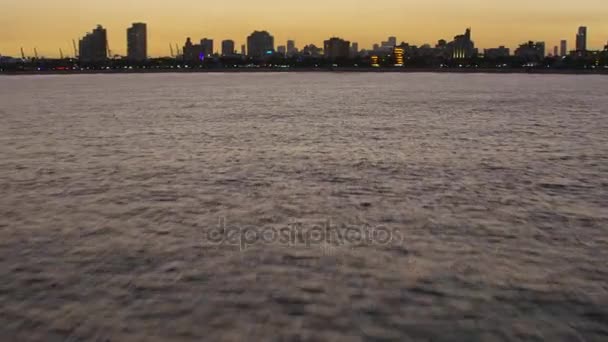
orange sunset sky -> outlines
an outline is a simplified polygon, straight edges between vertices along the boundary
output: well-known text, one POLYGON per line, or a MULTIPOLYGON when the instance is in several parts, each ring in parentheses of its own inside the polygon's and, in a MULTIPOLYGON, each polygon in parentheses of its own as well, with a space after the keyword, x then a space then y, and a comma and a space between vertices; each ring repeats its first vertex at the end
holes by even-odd
POLYGON ((441 38, 449 40, 470 26, 476 46, 481 49, 503 45, 513 48, 518 44, 528 40, 545 41, 549 52, 562 39, 568 39, 568 49, 573 48, 577 28, 582 25, 588 27, 588 49, 600 49, 608 42, 608 0, 514 0, 506 1, 484 0, 395 0, 373 1, 365 0, 249 1, 240 0, 207 2, 198 0, 165 1, 147 0, 108 0, 96 2, 77 0, 41 0, 19 1, 0 0, 0 54, 18 56, 21 46, 30 56, 35 46, 41 56, 56 57, 61 48, 66 55, 73 54, 72 39, 77 39, 100 23, 108 30, 110 48, 113 54, 124 54, 126 50, 126 28, 133 22, 147 22, 149 34, 149 56, 169 56, 169 44, 182 46, 187 36, 197 40, 206 37, 215 39, 215 49, 219 51, 221 39, 233 39, 239 47, 253 30, 267 30, 274 35, 276 45, 284 45, 287 39, 294 39, 298 48, 310 43, 321 46, 323 40, 331 36, 337 36, 359 43, 359 48, 368 48, 392 35, 396 36, 399 42, 404 41, 414 44, 434 43, 441 38))

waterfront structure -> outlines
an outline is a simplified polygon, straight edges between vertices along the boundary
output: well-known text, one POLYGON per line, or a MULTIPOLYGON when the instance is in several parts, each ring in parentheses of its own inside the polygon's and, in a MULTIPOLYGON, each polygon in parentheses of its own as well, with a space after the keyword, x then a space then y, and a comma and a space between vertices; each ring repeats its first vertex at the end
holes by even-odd
POLYGON ((566 56, 568 54, 567 47, 567 40, 561 40, 560 43, 560 56, 566 56))
POLYGON ((349 58, 350 52, 350 42, 340 38, 336 37, 332 37, 324 42, 324 52, 325 58, 330 60, 345 59, 349 58))
POLYGON ((230 56, 235 54, 235 44, 233 40, 223 40, 222 43, 222 48, 221 52, 222 56, 230 56))
POLYGON ((251 35, 247 37, 247 52, 249 57, 258 58, 273 54, 274 52, 274 37, 266 31, 254 31, 251 35))
POLYGON ((81 63, 98 63, 105 62, 108 57, 108 52, 107 31, 100 24, 91 32, 86 34, 79 42, 79 59, 81 63))
POLYGON ((484 57, 487 59, 492 59, 505 58, 510 56, 510 49, 505 47, 506 46, 500 46, 497 48, 493 48, 485 49, 484 52, 484 57))
POLYGON ((583 26, 582 26, 578 28, 578 31, 576 37, 576 52, 579 54, 584 54, 587 50, 587 27, 583 26))
POLYGON ((543 60, 545 55, 545 42, 536 42, 531 41, 522 44, 515 50, 515 56, 520 58, 527 62, 539 62, 543 60))
POLYGON ((203 38, 200 43, 202 53, 204 57, 208 57, 213 55, 214 53, 214 44, 213 39, 205 38, 203 38))
POLYGON ((475 48, 474 43, 471 39, 471 29, 467 28, 464 34, 455 36, 453 41, 447 44, 447 49, 448 47, 450 57, 454 59, 467 59, 473 57, 477 52, 475 48))
POLYGON ((144 62, 147 58, 147 25, 144 23, 134 23, 131 27, 127 29, 127 60, 135 62, 144 62))

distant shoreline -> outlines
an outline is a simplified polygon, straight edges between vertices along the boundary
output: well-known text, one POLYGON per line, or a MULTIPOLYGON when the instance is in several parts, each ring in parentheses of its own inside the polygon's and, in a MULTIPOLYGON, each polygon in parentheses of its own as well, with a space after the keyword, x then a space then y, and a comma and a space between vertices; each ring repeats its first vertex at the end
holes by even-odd
POLYGON ((29 75, 70 75, 103 74, 137 74, 160 73, 295 73, 301 72, 308 73, 312 72, 331 73, 440 73, 473 74, 532 74, 536 75, 549 74, 576 75, 608 75, 608 69, 511 69, 507 68, 503 69, 467 68, 360 68, 339 67, 337 68, 253 68, 181 69, 122 69, 100 70, 59 70, 37 71, 1 71, 0 75, 10 76, 29 75))

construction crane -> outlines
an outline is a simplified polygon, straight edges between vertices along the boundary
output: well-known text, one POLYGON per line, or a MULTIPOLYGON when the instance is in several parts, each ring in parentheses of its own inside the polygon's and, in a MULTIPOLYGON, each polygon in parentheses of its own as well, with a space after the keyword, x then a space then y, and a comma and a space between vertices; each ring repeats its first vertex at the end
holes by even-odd
POLYGON ((64 57, 64 56, 61 48, 59 48, 60 55, 60 59, 62 59, 63 61, 64 57))
POLYGON ((74 52, 74 58, 78 58, 78 50, 76 46, 76 43, 74 39, 72 39, 73 46, 74 52))
POLYGON ((24 61, 26 59, 24 51, 22 47, 21 48, 21 56, 24 61))
POLYGON ((170 50, 170 56, 173 57, 174 57, 174 53, 173 48, 171 44, 169 44, 170 50))
POLYGON ((176 55, 179 56, 180 54, 180 50, 177 44, 175 44, 176 50, 176 55))
POLYGON ((36 60, 38 60, 39 56, 38 58, 38 53, 36 48, 34 48, 34 52, 36 60))

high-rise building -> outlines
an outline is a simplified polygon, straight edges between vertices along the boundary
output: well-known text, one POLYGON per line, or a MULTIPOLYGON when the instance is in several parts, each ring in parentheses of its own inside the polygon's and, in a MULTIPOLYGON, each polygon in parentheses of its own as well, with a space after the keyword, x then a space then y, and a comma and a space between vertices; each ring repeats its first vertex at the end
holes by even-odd
POLYGON ((475 48, 474 43, 471 39, 471 29, 467 28, 464 34, 455 36, 453 41, 447 44, 450 54, 451 58, 458 59, 464 59, 471 58, 476 52, 475 48))
POLYGON ((241 55, 245 56, 246 54, 246 46, 247 45, 243 44, 241 46, 241 55))
POLYGON ((79 58, 82 63, 97 63, 106 61, 108 56, 107 31, 100 24, 91 32, 86 34, 79 42, 79 58))
POLYGON ((333 37, 324 42, 324 50, 325 58, 330 60, 343 59, 348 58, 350 54, 350 42, 337 37, 333 37))
POLYGON ((287 49, 285 45, 281 45, 277 47, 277 53, 283 56, 285 56, 287 52, 287 49))
POLYGON ((359 47, 357 42, 352 42, 351 44, 350 53, 351 57, 356 57, 359 53, 359 47))
POLYGON ((203 55, 206 57, 212 56, 214 52, 213 45, 213 39, 203 38, 200 43, 203 55))
POLYGON ((561 40, 560 43, 560 56, 566 56, 568 54, 567 47, 567 40, 561 40))
POLYGON ((223 56, 227 56, 234 55, 235 51, 235 44, 233 40, 223 40, 222 43, 222 54, 223 56))
POLYGON ((587 27, 582 26, 578 28, 578 31, 576 37, 576 51, 580 53, 583 53, 587 51, 587 27))
POLYGON ((288 40, 287 43, 287 54, 288 56, 292 56, 296 54, 297 54, 297 50, 295 46, 295 41, 293 40, 288 40))
POLYGON ((256 58, 262 57, 270 55, 274 52, 274 37, 270 35, 267 31, 254 31, 247 39, 247 48, 248 56, 256 58))
POLYGON ((393 49, 394 65, 398 67, 400 67, 404 65, 404 50, 402 47, 398 47, 396 45, 393 49))
POLYGON ((127 57, 129 61, 140 62, 144 62, 147 58, 147 25, 144 23, 134 23, 131 27, 127 29, 127 57))
POLYGON ((553 52, 553 56, 555 57, 559 55, 558 52, 558 46, 556 46, 558 45, 554 46, 553 52))

